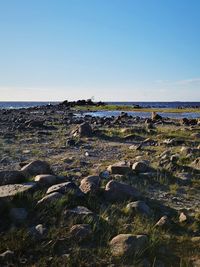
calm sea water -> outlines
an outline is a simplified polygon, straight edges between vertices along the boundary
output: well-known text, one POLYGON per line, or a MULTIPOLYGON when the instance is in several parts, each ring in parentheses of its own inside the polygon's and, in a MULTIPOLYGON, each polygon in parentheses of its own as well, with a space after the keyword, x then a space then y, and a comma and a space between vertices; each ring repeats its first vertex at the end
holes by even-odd
MULTIPOLYGON (((200 102, 105 102, 107 103, 115 105, 139 105, 142 107, 146 107, 165 108, 169 108, 188 107, 200 107, 200 102)), ((10 109, 11 108, 26 108, 40 106, 51 104, 56 104, 60 102, 6 102, 0 101, 0 108, 10 109)))

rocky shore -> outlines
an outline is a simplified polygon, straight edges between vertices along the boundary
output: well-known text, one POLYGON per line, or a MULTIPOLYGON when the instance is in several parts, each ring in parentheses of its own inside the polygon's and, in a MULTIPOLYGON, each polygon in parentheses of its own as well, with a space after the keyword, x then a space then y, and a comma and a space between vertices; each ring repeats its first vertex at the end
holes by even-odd
POLYGON ((124 111, 119 117, 102 118, 78 115, 83 113, 76 103, 63 102, 62 104, 24 109, 0 110, 0 266, 108 266, 112 267, 125 266, 155 267, 182 266, 200 266, 200 119, 169 119, 152 112, 152 119, 128 116, 124 111))

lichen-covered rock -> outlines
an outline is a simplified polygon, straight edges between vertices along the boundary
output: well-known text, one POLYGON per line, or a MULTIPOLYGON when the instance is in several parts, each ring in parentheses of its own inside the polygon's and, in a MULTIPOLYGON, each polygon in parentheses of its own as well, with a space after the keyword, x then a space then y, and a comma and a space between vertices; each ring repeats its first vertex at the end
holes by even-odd
POLYGON ((126 208, 127 208, 128 211, 135 214, 138 213, 145 216, 149 216, 153 213, 152 212, 148 205, 143 201, 135 201, 137 202, 132 202, 128 204, 126 208))
POLYGON ((95 193, 99 190, 100 184, 100 177, 98 176, 89 176, 81 180, 81 183, 79 188, 80 188, 82 192, 86 193, 90 193, 94 194, 95 193))
POLYGON ((110 241, 110 246, 111 252, 113 256, 122 257, 137 254, 135 253, 140 253, 144 252, 148 242, 148 239, 146 235, 141 235, 123 234, 119 234, 110 241))
POLYGON ((32 182, 28 182, 30 183, 16 184, 12 184, 8 185, 0 186, 0 199, 5 199, 12 198, 18 194, 24 194, 24 195, 28 193, 33 192, 37 187, 36 183, 32 182))

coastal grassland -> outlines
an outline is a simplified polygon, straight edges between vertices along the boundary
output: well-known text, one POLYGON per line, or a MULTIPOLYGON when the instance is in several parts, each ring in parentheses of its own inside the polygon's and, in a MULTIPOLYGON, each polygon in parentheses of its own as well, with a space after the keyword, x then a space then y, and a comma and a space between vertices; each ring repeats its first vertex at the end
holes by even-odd
POLYGON ((149 112, 168 113, 200 113, 200 108, 180 108, 182 109, 174 108, 136 108, 132 106, 114 105, 102 105, 98 106, 76 106, 71 109, 77 111, 77 110, 82 111, 126 111, 143 112, 149 112))
MULTIPOLYGON (((54 130, 40 130, 31 128, 24 132, 16 131, 14 138, 0 138, 0 155, 11 158, 11 162, 0 165, 1 169, 20 169, 19 163, 29 162, 36 159, 44 160, 48 162, 55 173, 68 181, 73 181, 78 187, 82 179, 89 175, 99 175, 106 172, 108 166, 120 161, 126 161, 131 167, 134 162, 145 161, 152 169, 144 173, 137 173, 130 169, 130 173, 122 175, 109 175, 102 178, 99 190, 93 195, 87 194, 81 199, 74 198, 70 193, 48 205, 38 205, 37 202, 46 195, 47 188, 39 188, 36 192, 29 195, 17 195, 12 201, 5 205, 2 219, 6 222, 4 231, 0 232, 0 252, 10 249, 15 252, 15 259, 14 266, 80 266, 84 267, 95 266, 138 266, 142 260, 148 259, 151 267, 159 266, 159 260, 167 266, 180 267, 192 266, 191 260, 199 257, 200 245, 193 242, 193 235, 198 237, 200 230, 200 220, 198 202, 200 190, 199 173, 191 164, 199 155, 197 147, 200 143, 198 136, 194 138, 191 134, 199 132, 199 126, 191 127, 185 127, 175 121, 169 125, 164 123, 155 123, 150 130, 144 120, 127 122, 112 123, 108 125, 99 124, 99 120, 93 124, 94 134, 88 137, 74 137, 71 133, 77 124, 65 123, 57 113, 48 125, 54 126, 54 130), (105 186, 112 179, 119 182, 123 182, 136 188, 142 195, 141 199, 153 210, 152 216, 146 217, 139 213, 130 213, 126 207, 132 200, 116 203, 105 201, 105 186), (108 242, 119 233, 126 234, 144 234, 148 236, 148 244, 145 249, 138 254, 130 257, 113 257, 108 242), (91 238, 80 243, 75 241, 70 234, 71 227, 78 223, 86 223, 90 225, 92 230, 91 238), (64 217, 64 210, 73 208, 79 205, 87 207, 95 214, 95 220, 87 219, 74 219, 64 217), (25 208, 28 212, 28 218, 19 225, 14 225, 9 215, 9 210, 13 208, 25 208), (48 230, 47 235, 38 240, 30 236, 30 228, 42 223, 48 230), (171 225, 159 229, 154 225, 165 214, 170 214, 171 225), (178 175, 186 172, 192 176, 189 184, 183 184, 178 175), (187 222, 179 223, 179 217, 180 211, 186 212, 188 218, 187 222), (174 145, 169 145, 163 142, 167 139, 174 139, 182 142, 174 145), (192 155, 181 151, 182 146, 192 149, 192 155), (66 144, 68 139, 75 139, 75 145, 66 144), (180 155, 174 163, 171 157, 176 154, 180 155), (162 158, 165 152, 169 153, 169 156, 162 158)), ((33 181, 35 177, 31 177, 26 181, 33 181)))

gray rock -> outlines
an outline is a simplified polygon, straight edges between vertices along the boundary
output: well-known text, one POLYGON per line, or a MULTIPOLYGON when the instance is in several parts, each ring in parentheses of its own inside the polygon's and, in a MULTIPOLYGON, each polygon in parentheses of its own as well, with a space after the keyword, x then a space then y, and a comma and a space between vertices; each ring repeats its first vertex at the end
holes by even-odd
POLYGON ((143 173, 148 172, 150 168, 149 167, 146 162, 142 161, 138 161, 140 162, 135 162, 132 166, 132 170, 136 171, 134 172, 143 173))
POLYGON ((89 176, 81 180, 81 183, 79 188, 80 188, 82 192, 86 193, 90 193, 94 194, 99 190, 100 184, 100 177, 98 176, 89 176))
POLYGON ((94 213, 87 208, 83 206, 78 206, 72 209, 65 209, 63 214, 64 216, 64 220, 63 225, 65 225, 69 220, 73 219, 77 220, 82 223, 85 219, 93 221, 95 218, 96 217, 94 213))
POLYGON ((66 183, 62 183, 54 185, 49 188, 48 187, 47 194, 50 194, 54 192, 58 192, 62 194, 72 193, 74 195, 78 197, 82 197, 84 195, 76 184, 72 182, 64 182, 66 183))
POLYGON ((41 174, 52 174, 52 171, 48 163, 44 161, 39 160, 35 160, 28 164, 23 167, 22 168, 21 170, 23 174, 27 177, 35 176, 41 174))
POLYGON ((92 136, 93 132, 92 128, 88 122, 85 122, 81 124, 72 132, 73 136, 88 137, 92 136))
POLYGON ((143 235, 122 234, 119 234, 110 241, 110 247, 112 255, 118 257, 122 257, 135 254, 140 253, 146 248, 148 241, 148 240, 147 236, 143 235))
POLYGON ((119 162, 117 163, 116 163, 112 165, 109 166, 107 170, 112 174, 119 174, 124 175, 130 172, 131 170, 130 166, 129 166, 124 162, 119 162))
POLYGON ((47 204, 52 203, 57 200, 63 197, 63 194, 56 192, 54 192, 44 197, 40 200, 39 200, 37 204, 47 204))
POLYGON ((5 199, 12 198, 16 195, 20 193, 20 194, 24 194, 33 192, 37 187, 36 183, 30 182, 31 183, 16 184, 12 184, 8 185, 0 186, 0 199, 5 199))
POLYGON ((57 181, 57 176, 46 174, 40 174, 42 175, 37 175, 34 179, 34 181, 38 183, 39 185, 43 186, 47 186, 55 184, 58 180, 57 181))
POLYGON ((132 202, 128 204, 126 208, 127 208, 127 210, 134 213, 138 213, 143 215, 145 216, 149 216, 153 213, 152 212, 148 205, 143 201, 135 201, 137 202, 132 202))
POLYGON ((15 184, 24 182, 25 178, 25 177, 21 171, 0 171, 0 185, 15 184))
POLYGON ((105 196, 107 200, 114 201, 124 201, 130 199, 135 200, 139 198, 140 196, 140 194, 137 189, 127 184, 115 181, 116 180, 110 180, 106 185, 105 192, 105 196))

